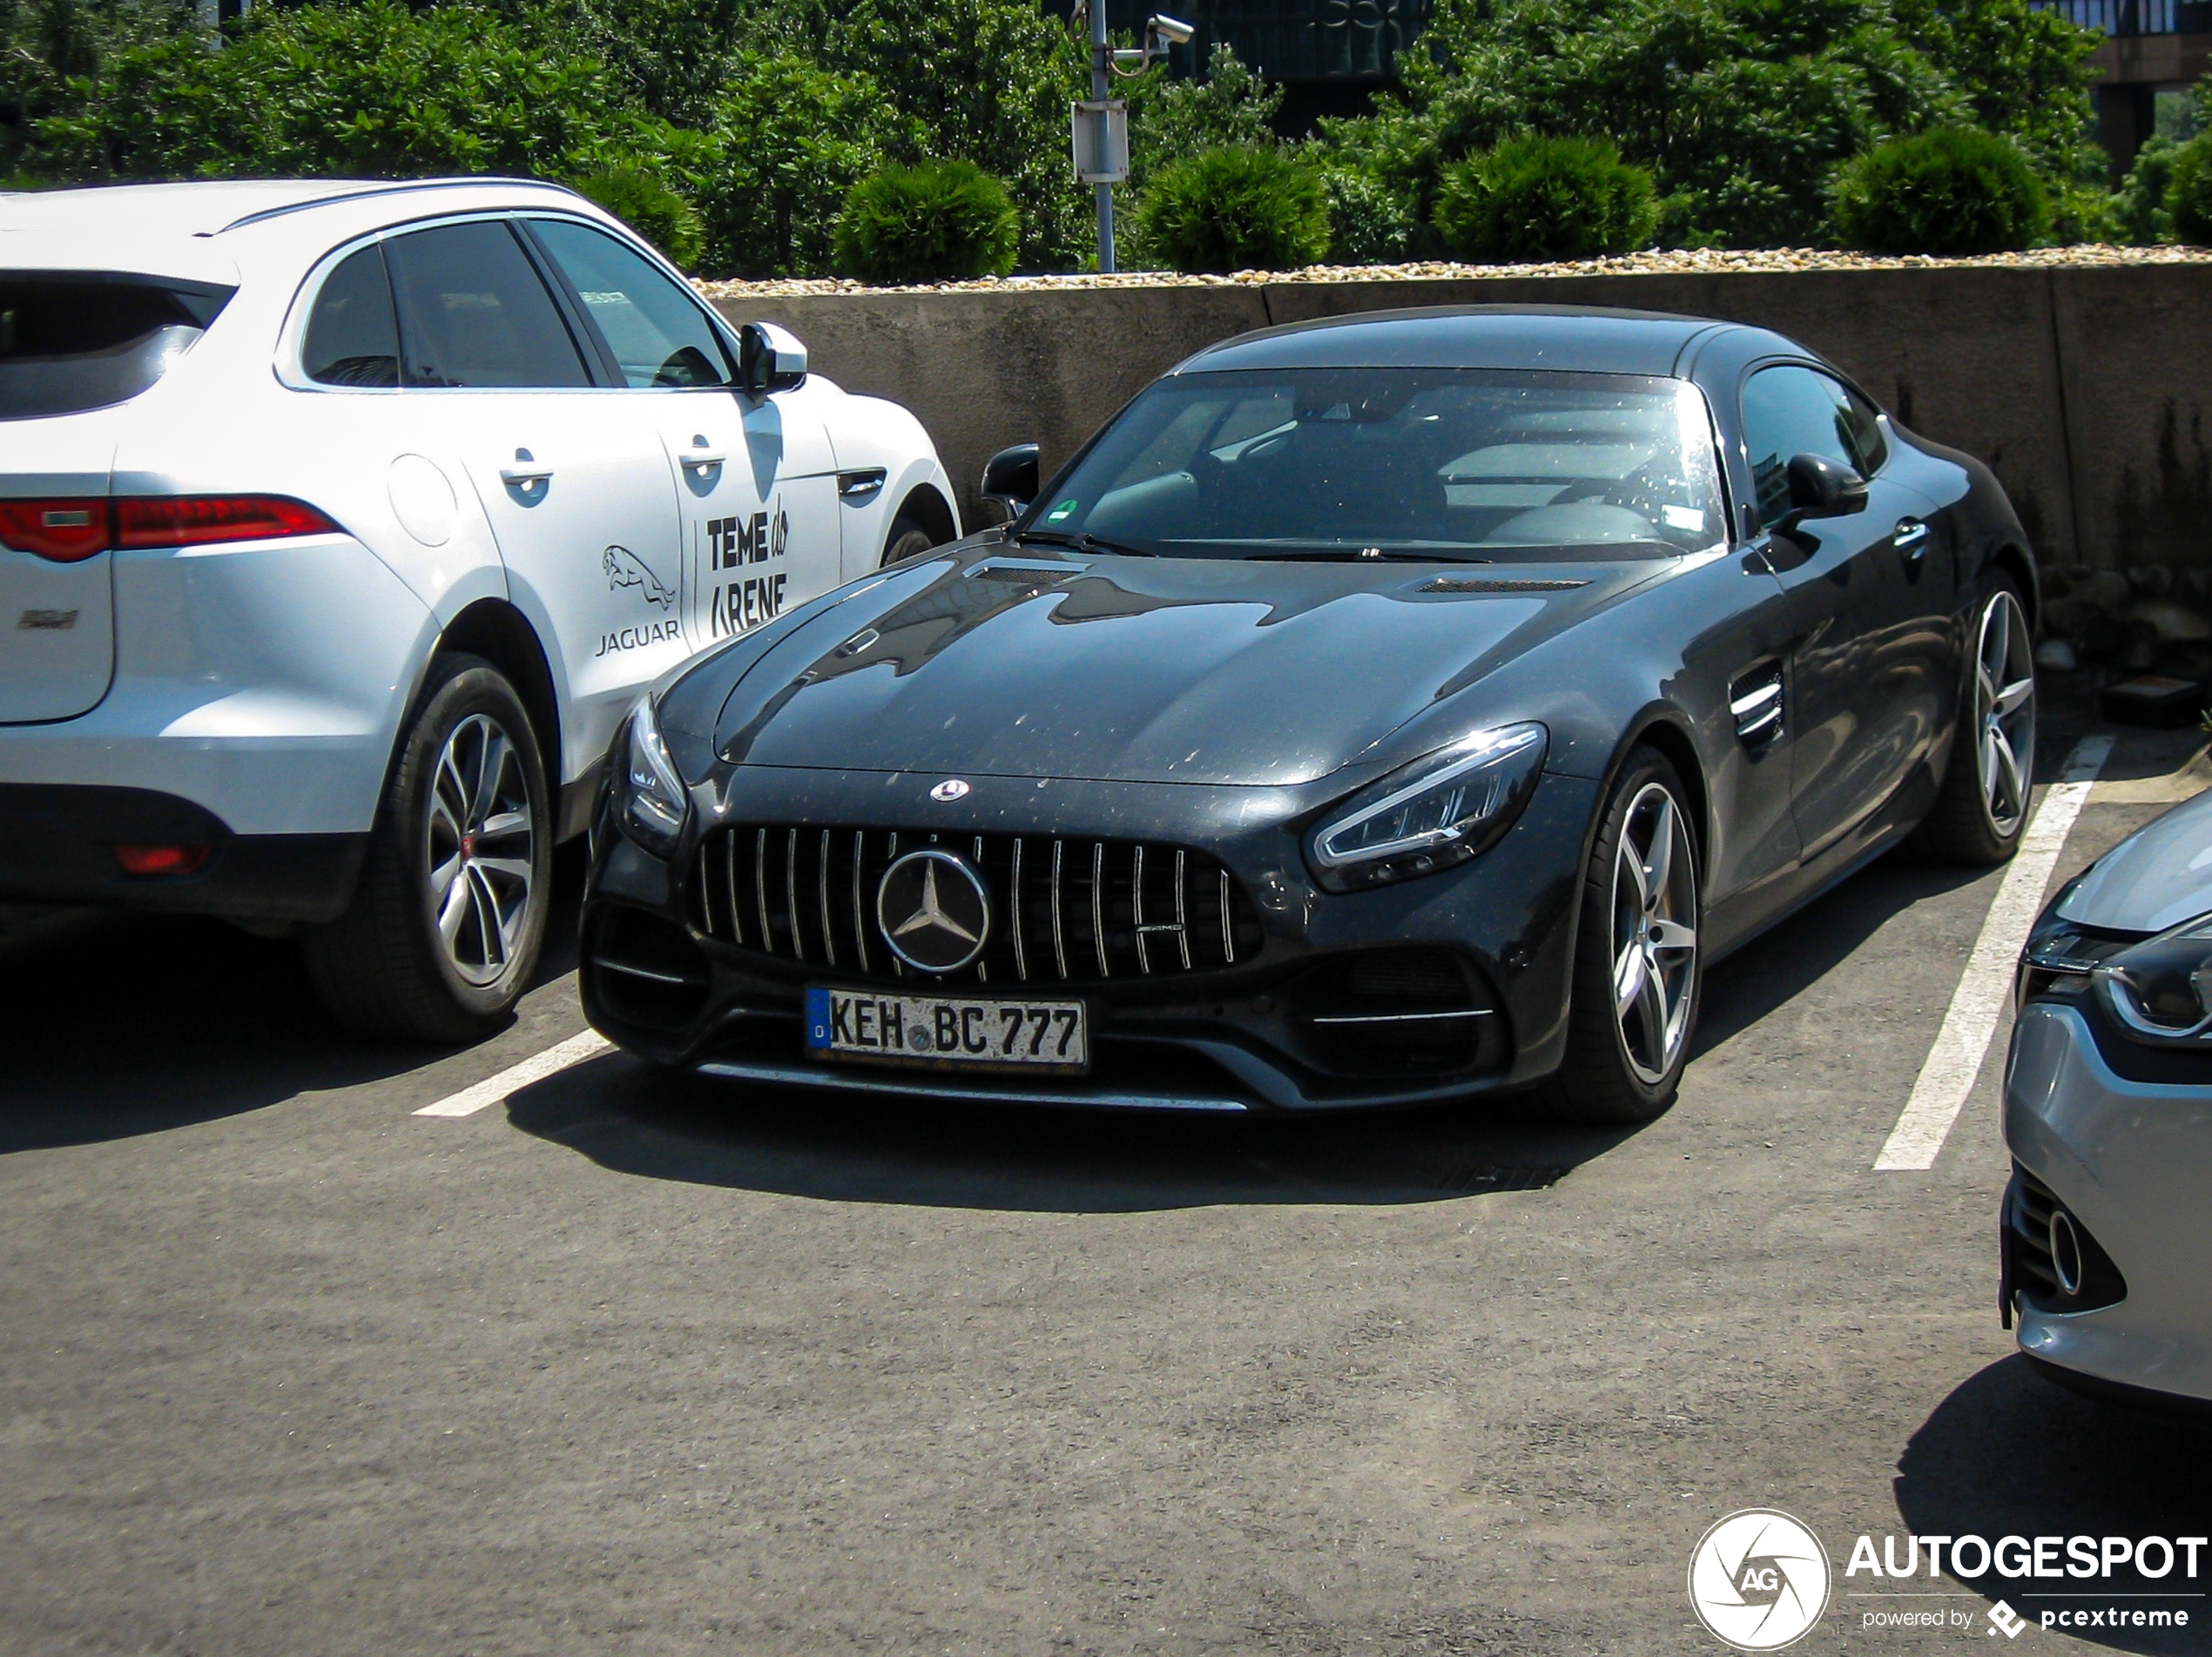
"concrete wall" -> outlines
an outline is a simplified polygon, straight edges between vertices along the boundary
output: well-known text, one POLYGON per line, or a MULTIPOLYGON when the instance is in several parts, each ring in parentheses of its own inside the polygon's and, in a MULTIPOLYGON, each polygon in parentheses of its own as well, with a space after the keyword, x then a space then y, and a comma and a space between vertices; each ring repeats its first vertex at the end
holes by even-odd
POLYGON ((778 320, 807 340, 815 367, 849 389, 891 397, 912 408, 927 425, 963 494, 962 516, 974 521, 974 484, 988 455, 1011 442, 1038 440, 1048 474, 1134 392, 1203 345, 1271 323, 1402 306, 1475 303, 1583 303, 1704 315, 1767 325, 1811 345, 1862 382, 1912 428, 1987 460, 2009 490, 2043 558, 2056 562, 2212 566, 2212 266, 1877 270, 1251 284, 1248 286, 869 293, 721 301, 732 320, 778 320))

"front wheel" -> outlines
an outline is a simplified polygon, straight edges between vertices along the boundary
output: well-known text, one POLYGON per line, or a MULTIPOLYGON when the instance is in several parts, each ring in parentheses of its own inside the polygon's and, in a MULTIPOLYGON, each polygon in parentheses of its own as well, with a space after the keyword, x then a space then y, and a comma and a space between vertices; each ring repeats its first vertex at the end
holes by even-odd
POLYGON ((352 906, 336 921, 303 933, 302 950, 324 1004, 339 1023, 366 1034, 445 1042, 478 1039, 503 1025, 535 970, 543 940, 550 896, 552 839, 548 787, 532 724, 511 684, 489 662, 458 655, 441 659, 400 747, 352 906))
POLYGON ((1702 988, 1700 883, 1684 787, 1670 762, 1654 749, 1634 749, 1613 787, 1583 879, 1565 1061, 1537 1097, 1547 1114, 1561 1119, 1593 1122, 1640 1122, 1661 1115, 1673 1101, 1685 1065, 1702 988))
POLYGON ((930 529, 917 518, 902 515, 893 522, 887 535, 884 552, 880 562, 881 567, 887 568, 928 551, 939 543, 930 529))
POLYGON ((1973 671, 1961 694, 1951 754, 1937 801, 1919 827, 1915 844, 1937 862, 1986 867, 2011 859, 2027 826, 2034 760, 2036 706, 2033 637, 2023 603, 2010 577, 2001 577, 1983 600, 1974 623, 1973 671))

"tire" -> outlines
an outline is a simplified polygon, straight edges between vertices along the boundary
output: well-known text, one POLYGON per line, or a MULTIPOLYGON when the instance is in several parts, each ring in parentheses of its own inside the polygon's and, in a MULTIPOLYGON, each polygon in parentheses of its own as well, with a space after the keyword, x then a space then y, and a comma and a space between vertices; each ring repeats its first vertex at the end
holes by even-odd
POLYGON ((1932 861, 1966 866, 1991 866, 2012 858, 2026 829, 2033 769, 2036 711, 2033 639, 2018 587, 2010 576, 1999 576, 1976 608, 1969 637, 1973 665, 1961 692, 1954 739, 1937 800, 1915 834, 1913 846, 1932 861))
POLYGON ((903 514, 894 521, 887 535, 880 567, 887 568, 927 551, 940 543, 931 530, 917 518, 903 514))
POLYGON ((398 749, 352 905, 336 921, 303 932, 302 951, 320 998, 337 1022, 362 1034, 449 1043, 478 1039, 504 1026, 537 967, 550 900, 553 825, 540 750, 528 714, 509 682, 488 662, 470 655, 439 657, 398 749))
POLYGON ((1583 880, 1571 989, 1567 1054, 1559 1071, 1540 1088, 1535 1100, 1544 1115, 1561 1120, 1606 1123, 1645 1122, 1671 1106, 1688 1054, 1702 993, 1701 886, 1686 790, 1671 763, 1654 749, 1634 748, 1611 789, 1583 880), (1615 987, 1632 970, 1637 988, 1624 1012, 1615 987))

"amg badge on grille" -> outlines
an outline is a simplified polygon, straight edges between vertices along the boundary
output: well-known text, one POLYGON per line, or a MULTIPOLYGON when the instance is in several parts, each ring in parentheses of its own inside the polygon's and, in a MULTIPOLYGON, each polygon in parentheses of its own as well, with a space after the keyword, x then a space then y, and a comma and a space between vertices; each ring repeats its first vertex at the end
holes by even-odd
POLYGON ((968 863, 951 852, 927 846, 895 859, 886 871, 878 886, 877 913, 880 931, 888 948, 908 967, 930 973, 955 973, 981 953, 991 922, 988 893, 982 879, 968 863))

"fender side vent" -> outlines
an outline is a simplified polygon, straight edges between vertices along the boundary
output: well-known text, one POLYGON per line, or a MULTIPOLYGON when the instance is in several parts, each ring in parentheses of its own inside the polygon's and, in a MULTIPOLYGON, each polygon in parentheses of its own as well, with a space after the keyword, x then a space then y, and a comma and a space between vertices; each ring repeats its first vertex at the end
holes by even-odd
POLYGON ((1730 688, 1730 710, 1738 739, 1747 749, 1759 752, 1774 744, 1785 729, 1784 692, 1781 663, 1770 662, 1740 677, 1730 688))

